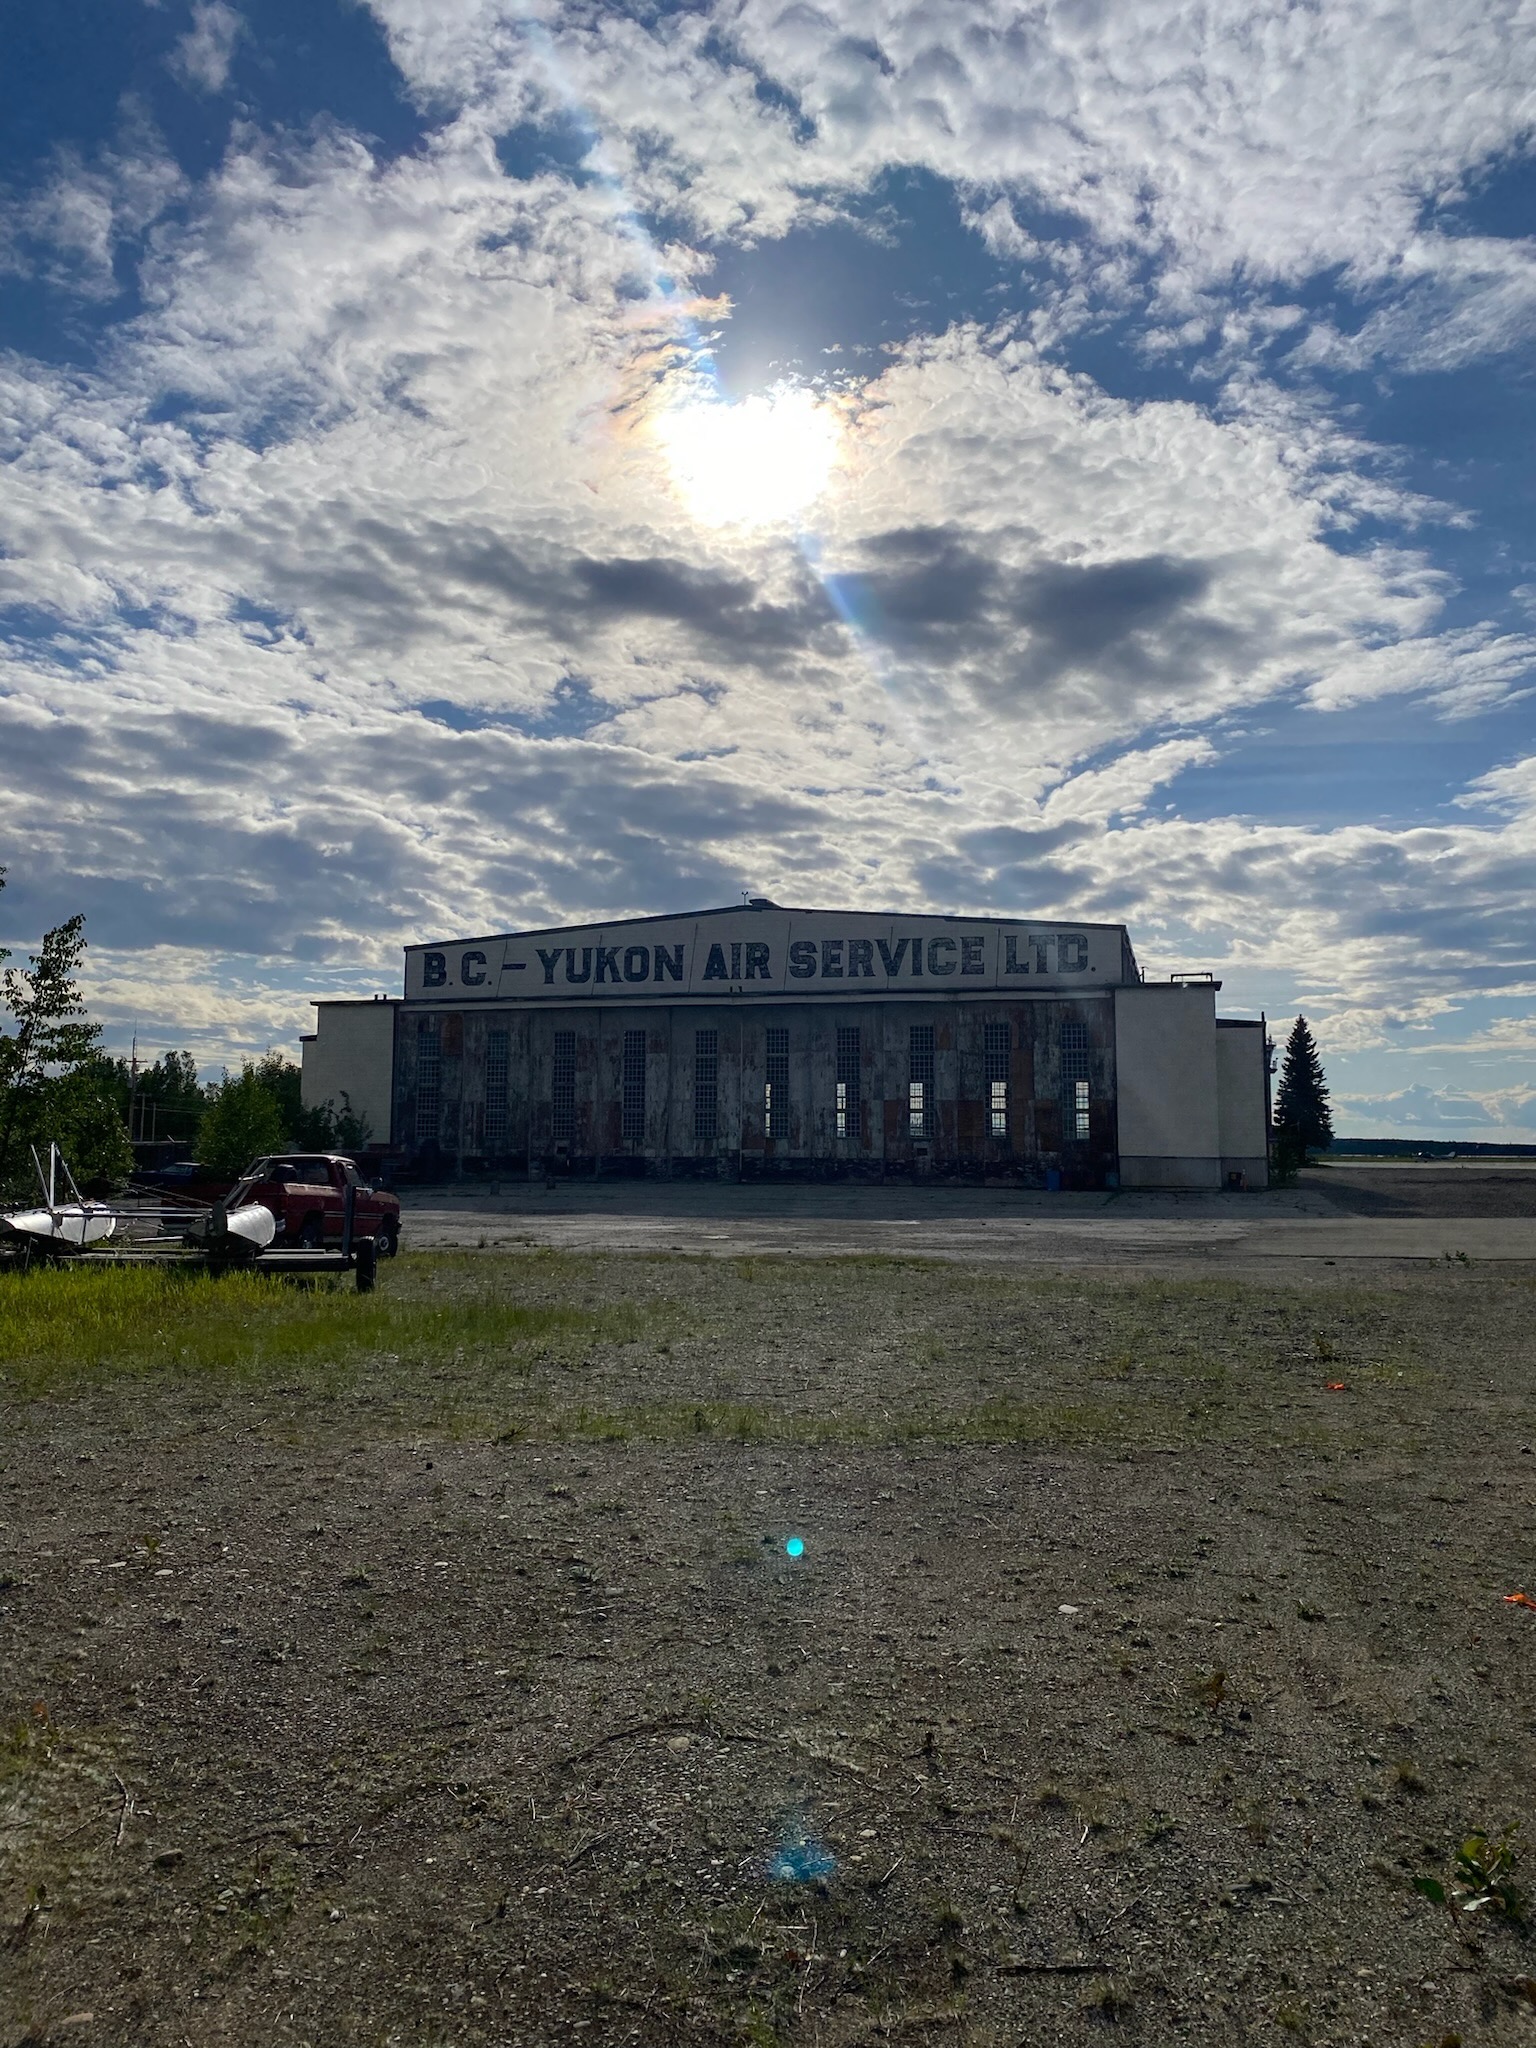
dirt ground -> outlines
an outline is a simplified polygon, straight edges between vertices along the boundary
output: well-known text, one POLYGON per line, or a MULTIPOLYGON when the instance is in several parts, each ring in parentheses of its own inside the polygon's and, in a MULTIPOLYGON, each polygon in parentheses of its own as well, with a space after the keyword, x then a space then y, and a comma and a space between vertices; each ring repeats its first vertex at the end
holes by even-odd
POLYGON ((1536 1930, 1505 1883, 1536 1894, 1536 1613, 1505 1596, 1536 1589, 1536 1272, 1522 1267, 1311 1268, 1257 1281, 1112 1270, 1029 1275, 916 1260, 740 1261, 529 1254, 401 1258, 367 1301, 401 1316, 399 1346, 337 1359, 261 1349, 206 1367, 83 1356, 76 1375, 0 1374, 0 2045, 646 2044, 1067 2043, 1536 2044, 1536 1930), (493 1307, 508 1296, 567 1318, 498 1342, 493 1307), (1502 1830, 1519 1824, 1512 1870, 1492 1863, 1502 1830), (1452 1861, 1475 1831, 1481 1875, 1452 1861))
POLYGON ((1340 1213, 1354 1216, 1536 1217, 1536 1162, 1528 1160, 1492 1161, 1472 1158, 1454 1162, 1373 1162, 1357 1164, 1346 1159, 1307 1169, 1299 1176, 1297 1186, 1303 1194, 1319 1196, 1340 1213))

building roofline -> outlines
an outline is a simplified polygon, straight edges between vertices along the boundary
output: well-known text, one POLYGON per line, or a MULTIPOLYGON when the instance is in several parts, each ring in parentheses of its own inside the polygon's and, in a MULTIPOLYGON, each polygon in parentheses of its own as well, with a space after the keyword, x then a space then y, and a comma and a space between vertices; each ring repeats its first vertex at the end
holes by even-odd
POLYGON ((593 927, 615 930, 634 925, 698 920, 720 916, 739 916, 751 911, 772 911, 793 916, 842 916, 881 919, 922 918, 953 924, 998 924, 1026 928, 1067 923, 1075 929, 1129 933, 1125 922, 1106 922, 1042 915, 1022 917, 985 913, 966 914, 929 911, 865 909, 848 906, 791 906, 758 899, 751 903, 710 907, 699 910, 644 914, 623 918, 594 917, 553 926, 465 935, 409 942, 403 951, 486 943, 509 938, 530 939, 593 927))

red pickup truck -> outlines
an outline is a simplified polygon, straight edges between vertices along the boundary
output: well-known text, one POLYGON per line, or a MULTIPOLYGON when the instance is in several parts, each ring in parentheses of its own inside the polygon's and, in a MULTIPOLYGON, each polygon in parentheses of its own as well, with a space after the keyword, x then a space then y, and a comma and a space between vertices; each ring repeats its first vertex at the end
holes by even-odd
POLYGON ((371 1187, 360 1178, 352 1160, 339 1154, 292 1154, 269 1155, 254 1162, 223 1201, 227 1210, 256 1201, 268 1207, 277 1222, 278 1243, 313 1248, 340 1243, 343 1233, 346 1189, 354 1188, 353 1234, 373 1238, 380 1257, 393 1257, 399 1249, 400 1205, 395 1195, 371 1187))

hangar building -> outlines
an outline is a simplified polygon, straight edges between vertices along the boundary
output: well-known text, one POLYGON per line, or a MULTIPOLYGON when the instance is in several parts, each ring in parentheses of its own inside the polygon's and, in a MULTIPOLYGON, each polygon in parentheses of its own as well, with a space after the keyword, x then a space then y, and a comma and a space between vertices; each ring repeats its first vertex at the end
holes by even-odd
POLYGON ((416 945, 406 948, 403 998, 318 1002, 316 1030, 302 1046, 305 1103, 348 1100, 414 1172, 425 1177, 470 1172, 762 1177, 959 1178, 1066 1187, 1207 1188, 1266 1185, 1269 1117, 1264 1023, 1216 1016, 1217 981, 1205 976, 1146 981, 1122 925, 789 909, 758 898, 741 907, 416 945))

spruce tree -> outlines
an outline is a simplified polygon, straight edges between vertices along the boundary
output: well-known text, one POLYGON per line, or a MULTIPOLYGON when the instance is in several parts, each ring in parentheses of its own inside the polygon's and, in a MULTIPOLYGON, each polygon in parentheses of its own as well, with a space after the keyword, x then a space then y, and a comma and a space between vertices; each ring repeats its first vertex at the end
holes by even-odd
POLYGON ((1317 1047, 1304 1016, 1297 1015, 1286 1046, 1275 1110, 1275 1129, 1280 1150, 1302 1164, 1308 1151, 1327 1148, 1333 1138, 1329 1092, 1317 1047))

